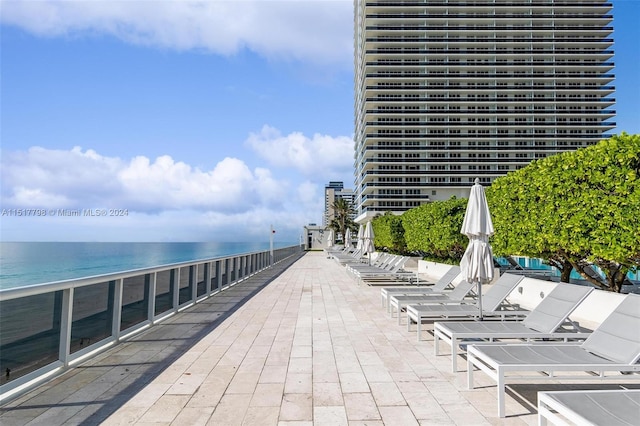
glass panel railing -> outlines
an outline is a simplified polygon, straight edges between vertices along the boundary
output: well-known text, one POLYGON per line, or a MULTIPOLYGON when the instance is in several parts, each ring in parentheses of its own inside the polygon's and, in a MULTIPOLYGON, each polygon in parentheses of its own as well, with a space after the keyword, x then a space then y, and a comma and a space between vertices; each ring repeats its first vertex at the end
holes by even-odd
MULTIPOLYGON (((48 283, 40 286, 21 289, 0 290, 0 392, 22 386, 22 380, 29 380, 33 383, 43 380, 45 376, 34 378, 29 373, 77 358, 86 349, 96 349, 114 341, 119 332, 149 320, 149 295, 154 294, 153 316, 160 316, 194 300, 195 295, 206 295, 208 288, 212 291, 219 291, 242 278, 270 266, 273 261, 268 250, 252 254, 183 263, 82 279, 48 283), (69 324, 69 333, 64 324, 69 324)), ((279 261, 301 249, 297 247, 275 250, 273 258, 279 261)))
POLYGON ((210 263, 203 263, 197 265, 197 276, 196 280, 197 292, 197 297, 204 296, 207 292, 207 284, 205 280, 205 276, 209 268, 210 263))
POLYGON ((0 301, 0 322, 1 326, 0 341, 0 384, 4 384, 58 360, 59 356, 61 315, 62 305, 62 290, 15 299, 0 301))
POLYGON ((122 305, 120 330, 124 330, 138 324, 148 320, 149 298, 149 290, 151 274, 147 274, 125 278, 123 280, 123 286, 122 305))
POLYGON ((112 330, 114 306, 115 280, 81 287, 74 289, 71 335, 70 353, 76 352, 88 346, 106 338, 112 335, 112 330))
POLYGON ((179 269, 179 306, 180 306, 192 300, 192 276, 194 267, 186 266, 179 269))
POLYGON ((218 260, 214 262, 213 261, 210 280, 211 284, 211 290, 215 292, 220 290, 218 286, 219 278, 219 277, 221 273, 221 266, 222 262, 218 260))
POLYGON ((228 274, 229 269, 230 259, 226 258, 228 259, 224 259, 221 263, 222 287, 228 286, 229 284, 229 272, 228 274))
POLYGON ((173 270, 164 270, 156 273, 155 306, 154 315, 158 315, 168 311, 173 308, 173 270))

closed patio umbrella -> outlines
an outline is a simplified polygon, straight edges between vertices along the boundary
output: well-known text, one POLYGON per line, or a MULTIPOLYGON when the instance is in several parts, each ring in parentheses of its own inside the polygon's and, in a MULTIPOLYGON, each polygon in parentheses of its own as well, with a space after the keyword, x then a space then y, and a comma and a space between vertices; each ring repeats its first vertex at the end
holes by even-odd
POLYGON ((359 230, 357 236, 356 250, 362 250, 363 246, 364 236, 364 227, 361 223, 359 226, 359 230))
POLYGON ((345 247, 351 247, 352 245, 352 241, 351 232, 348 228, 345 233, 345 247))
POLYGON ((460 265, 463 276, 469 283, 476 283, 477 287, 479 315, 482 320, 482 284, 492 281, 493 277, 493 256, 491 247, 488 241, 494 230, 491 217, 483 188, 479 183, 479 181, 476 177, 475 183, 472 187, 461 230, 461 233, 465 235, 469 238, 469 244, 462 258, 460 265))
POLYGON ((363 246, 362 251, 369 255, 369 264, 371 259, 370 254, 375 251, 374 240, 374 232, 370 220, 366 225, 364 232, 363 242, 363 246))
POLYGON ((333 245, 334 239, 334 235, 333 230, 329 230, 329 232, 327 238, 327 247, 332 247, 333 245))

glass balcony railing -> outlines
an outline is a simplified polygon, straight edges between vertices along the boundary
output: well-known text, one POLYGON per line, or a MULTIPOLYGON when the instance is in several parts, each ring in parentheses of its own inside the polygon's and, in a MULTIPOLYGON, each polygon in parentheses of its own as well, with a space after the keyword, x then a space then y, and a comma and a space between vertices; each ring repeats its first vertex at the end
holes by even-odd
POLYGON ((264 251, 156 267, 97 276, 0 290, 0 372, 0 402, 7 400, 88 357, 118 343, 123 338, 141 331, 201 300, 215 295, 273 264, 300 252, 300 245, 273 250, 273 259, 270 251, 264 251))

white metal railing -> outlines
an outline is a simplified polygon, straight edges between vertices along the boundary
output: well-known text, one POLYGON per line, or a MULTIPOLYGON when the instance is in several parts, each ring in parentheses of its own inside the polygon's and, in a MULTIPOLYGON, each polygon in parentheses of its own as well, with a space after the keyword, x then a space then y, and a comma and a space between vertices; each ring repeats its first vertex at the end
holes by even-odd
POLYGON ((179 263, 70 280, 0 290, 0 403, 13 398, 86 359, 204 299, 209 298, 251 276, 301 251, 301 246, 296 245, 273 250, 273 254, 268 250, 225 257, 179 263))

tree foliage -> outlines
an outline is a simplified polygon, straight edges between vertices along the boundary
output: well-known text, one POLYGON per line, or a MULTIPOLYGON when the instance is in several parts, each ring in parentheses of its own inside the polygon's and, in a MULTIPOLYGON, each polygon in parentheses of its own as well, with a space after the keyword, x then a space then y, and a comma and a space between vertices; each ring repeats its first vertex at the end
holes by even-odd
POLYGON ((407 250, 422 253, 427 259, 447 263, 459 263, 468 243, 468 238, 460 233, 468 199, 458 199, 453 197, 446 201, 437 201, 426 204, 407 211, 402 216, 402 221, 405 232, 404 234, 407 250))
POLYGON ((350 202, 346 199, 342 198, 338 198, 331 206, 334 211, 334 216, 328 227, 334 230, 336 234, 342 235, 342 241, 346 241, 345 236, 347 232, 352 232, 358 229, 357 224, 353 221, 352 217, 355 212, 350 202))
POLYGON ((497 255, 515 254, 543 258, 562 270, 562 279, 567 282, 572 267, 596 286, 619 292, 628 271, 640 267, 640 135, 628 135, 624 133, 586 148, 560 154, 536 161, 522 169, 495 180, 487 194, 496 230, 491 246, 497 255), (591 264, 598 266, 605 274, 604 280, 592 273, 591 264))
POLYGON ((390 212, 386 212, 384 215, 375 217, 372 222, 375 238, 375 245, 378 247, 384 247, 389 251, 400 254, 406 252, 406 245, 404 237, 405 231, 402 222, 402 217, 395 215, 390 212))

